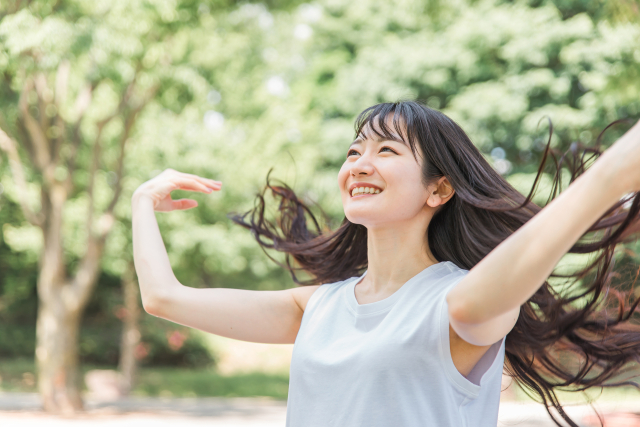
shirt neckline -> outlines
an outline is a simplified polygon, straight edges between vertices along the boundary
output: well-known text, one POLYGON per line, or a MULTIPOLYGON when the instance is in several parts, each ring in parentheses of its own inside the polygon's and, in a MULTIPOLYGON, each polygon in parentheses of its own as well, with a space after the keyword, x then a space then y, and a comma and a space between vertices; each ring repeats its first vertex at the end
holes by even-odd
POLYGON ((345 295, 347 304, 349 308, 355 315, 359 316, 374 315, 389 310, 397 301, 414 283, 418 282, 427 276, 439 270, 449 263, 449 261, 442 261, 426 268, 411 278, 392 294, 386 298, 372 303, 364 304, 359 304, 355 296, 355 287, 366 274, 368 269, 360 276, 355 278, 349 282, 345 288, 345 295))

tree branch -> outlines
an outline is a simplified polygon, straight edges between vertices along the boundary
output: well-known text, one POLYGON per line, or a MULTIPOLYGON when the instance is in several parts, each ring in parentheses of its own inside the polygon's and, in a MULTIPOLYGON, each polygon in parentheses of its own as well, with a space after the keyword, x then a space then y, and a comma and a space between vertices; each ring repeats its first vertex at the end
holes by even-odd
POLYGON ((46 137, 46 132, 50 125, 50 121, 45 113, 48 105, 53 101, 53 96, 52 91, 48 88, 47 81, 45 74, 41 72, 36 74, 34 81, 37 95, 38 93, 39 109, 39 116, 40 128, 42 129, 46 137))
POLYGON ((74 276, 71 280, 67 288, 69 297, 66 299, 66 303, 73 308, 85 306, 91 294, 93 289, 96 285, 97 279, 100 269, 100 262, 104 248, 106 239, 104 238, 90 240, 86 251, 74 276), (72 304, 77 304, 77 306, 72 306, 72 304))
MULTIPOLYGON (((98 167, 100 157, 94 148, 94 157, 91 167, 89 212, 87 223, 87 251, 81 261, 77 273, 72 281, 74 292, 78 297, 78 301, 84 304, 91 294, 99 271, 100 261, 107 237, 115 221, 113 211, 121 192, 121 178, 123 171, 123 166, 125 146, 135 122, 137 115, 157 92, 158 86, 154 86, 146 93, 141 102, 129 111, 125 118, 124 129, 120 138, 117 179, 114 195, 107 209, 99 221, 101 230, 96 234, 92 233, 93 211, 93 185, 95 173, 98 167)), ((127 108, 129 100, 133 95, 137 74, 124 91, 122 99, 115 114, 98 123, 99 129, 98 135, 101 136, 102 130, 107 123, 116 116, 123 113, 127 108)), ((96 149, 100 146, 98 136, 96 141, 96 149)))
POLYGON ((68 194, 71 194, 74 188, 72 176, 76 168, 77 153, 82 140, 80 132, 80 128, 82 120, 86 111, 91 104, 92 94, 96 86, 95 82, 94 84, 87 84, 78 94, 75 101, 74 110, 77 116, 71 135, 71 145, 70 152, 67 158, 67 166, 68 174, 64 184, 68 194))
POLYGON ((57 167, 60 160, 60 150, 63 143, 63 139, 65 135, 65 123, 61 113, 63 106, 66 101, 67 95, 68 81, 70 70, 70 62, 65 60, 58 67, 56 76, 55 97, 54 101, 57 111, 55 117, 55 125, 59 130, 58 135, 55 139, 52 149, 53 153, 52 163, 57 167))
MULTIPOLYGON (((137 73, 124 91, 119 104, 115 112, 98 123, 98 133, 97 133, 90 173, 90 179, 88 188, 89 198, 89 208, 86 227, 87 227, 87 239, 94 239, 92 232, 93 228, 93 191, 95 174, 99 166, 99 160, 100 142, 103 129, 112 119, 123 113, 126 108, 128 100, 133 92, 134 87, 137 76, 137 73)), ((128 138, 131 124, 128 124, 129 116, 125 120, 125 127, 123 134, 128 138)), ((107 231, 99 234, 100 235, 106 235, 110 229, 110 225, 107 231)), ((121 140, 121 147, 124 143, 121 140)))
MULTIPOLYGON (((125 127, 120 139, 119 149, 120 148, 116 170, 116 182, 113 197, 109 205, 104 214, 105 215, 113 216, 112 213, 119 199, 122 188, 122 178, 124 170, 125 146, 137 118, 138 113, 143 109, 156 94, 160 86, 156 85, 148 90, 139 104, 131 110, 125 121, 125 127)), ((102 230, 102 234, 106 234, 110 230, 102 230)))
MULTIPOLYGON (((35 160, 36 154, 32 143, 23 121, 18 118, 17 117, 15 125, 17 135, 15 139, 18 143, 18 145, 24 147, 28 154, 30 162, 35 165, 35 160)), ((10 127, 5 126, 6 130, 10 127)))
POLYGON ((37 169, 44 173, 49 164, 50 158, 48 143, 46 136, 39 124, 30 114, 28 110, 28 105, 27 98, 28 94, 33 88, 33 79, 27 79, 22 90, 19 101, 19 108, 24 125, 30 137, 34 149, 35 157, 34 159, 37 169))
POLYGON ((70 62, 66 60, 61 62, 58 68, 56 76, 55 103, 59 109, 61 108, 66 101, 68 84, 68 80, 70 72, 70 62))
POLYGON ((7 153, 9 160, 10 168, 18 189, 19 197, 19 201, 24 215, 28 222, 35 226, 42 228, 44 223, 44 219, 41 212, 35 214, 28 205, 27 196, 27 188, 23 166, 17 150, 15 141, 11 138, 0 128, 0 149, 7 153))
POLYGON ((99 165, 102 135, 104 128, 115 115, 113 115, 98 123, 98 130, 94 144, 93 154, 89 174, 89 184, 87 189, 89 202, 86 222, 87 244, 87 249, 81 260, 77 271, 71 282, 70 288, 74 297, 73 301, 83 307, 95 286, 95 282, 99 271, 99 265, 106 239, 106 235, 95 236, 93 232, 94 196, 94 190, 95 176, 99 165))
POLYGON ((87 189, 89 207, 88 205, 86 224, 87 239, 90 241, 94 238, 92 237, 94 205, 94 185, 96 172, 99 166, 101 147, 101 141, 104 128, 108 122, 104 121, 98 124, 98 129, 94 144, 92 160, 89 171, 89 181, 87 189))

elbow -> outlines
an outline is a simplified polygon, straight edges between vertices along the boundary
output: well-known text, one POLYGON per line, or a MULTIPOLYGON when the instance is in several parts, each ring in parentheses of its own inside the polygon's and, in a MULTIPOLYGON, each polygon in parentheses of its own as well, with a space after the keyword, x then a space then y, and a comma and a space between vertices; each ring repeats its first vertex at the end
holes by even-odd
POLYGON ((477 315, 474 311, 472 307, 460 298, 453 299, 449 294, 447 297, 448 311, 449 317, 457 323, 464 324, 470 324, 478 322, 477 315))
POLYGON ((448 310, 449 318, 458 325, 477 325, 482 324, 496 317, 495 315, 491 315, 485 310, 477 304, 473 304, 463 300, 461 301, 456 301, 448 302, 448 310))
POLYGON ((159 304, 156 298, 152 297, 143 297, 142 300, 142 305, 144 310, 149 314, 156 316, 159 311, 159 304))
POLYGON ((454 320, 458 323, 470 323, 468 314, 463 306, 459 304, 454 305, 449 307, 448 311, 449 315, 449 318, 454 320))
POLYGON ((167 302, 167 297, 163 295, 157 294, 152 295, 142 295, 142 304, 145 311, 149 314, 158 317, 162 317, 163 312, 167 302))

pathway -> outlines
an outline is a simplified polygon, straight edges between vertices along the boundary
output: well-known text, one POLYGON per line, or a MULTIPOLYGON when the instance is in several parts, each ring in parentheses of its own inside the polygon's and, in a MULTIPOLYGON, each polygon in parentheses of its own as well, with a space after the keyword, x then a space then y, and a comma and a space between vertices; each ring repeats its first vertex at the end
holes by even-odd
MULTIPOLYGON (((285 422, 286 403, 269 399, 251 398, 150 398, 132 397, 115 401, 99 401, 86 399, 87 412, 74 418, 67 418, 46 414, 41 411, 38 396, 30 393, 0 393, 0 427, 77 427, 89 425, 93 427, 172 427, 186 425, 197 427, 201 426, 230 427, 283 427, 285 422)), ((533 403, 502 402, 500 408, 498 427, 556 427, 540 404, 533 403)), ((568 415, 585 427, 600 426, 593 416, 591 408, 584 406, 566 407, 568 415)), ((617 416, 617 420, 612 417, 607 418, 606 427, 640 427, 640 415, 617 416)), ((636 404, 598 405, 599 410, 603 413, 617 412, 640 412, 640 401, 636 404)))

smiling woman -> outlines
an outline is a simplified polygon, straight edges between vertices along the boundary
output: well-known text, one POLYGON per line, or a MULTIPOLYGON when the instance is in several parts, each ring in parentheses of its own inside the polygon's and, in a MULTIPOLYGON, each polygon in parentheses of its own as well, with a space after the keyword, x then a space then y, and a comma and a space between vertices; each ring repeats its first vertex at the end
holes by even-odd
MULTIPOLYGON (((339 229, 323 234, 314 215, 286 184, 268 182, 254 210, 230 219, 252 231, 261 246, 286 253, 286 267, 296 283, 313 288, 298 302, 304 312, 296 337, 292 361, 288 426, 421 425, 458 426, 496 426, 502 367, 527 391, 538 396, 553 418, 552 406, 569 425, 577 426, 563 411, 554 391, 626 384, 610 381, 640 355, 640 331, 630 321, 638 301, 628 307, 620 296, 618 316, 609 317, 606 307, 614 249, 620 243, 637 237, 640 187, 633 171, 633 161, 640 161, 640 125, 636 125, 586 173, 586 163, 602 153, 597 146, 584 149, 593 153, 592 159, 574 150, 573 184, 544 209, 531 202, 533 191, 526 198, 497 173, 456 123, 440 112, 413 101, 380 104, 364 110, 356 121, 354 142, 345 151, 345 160, 337 179, 346 216, 339 229), (564 253, 600 253, 588 267, 568 277, 576 282, 592 279, 571 295, 556 293, 547 280, 564 253), (264 219, 266 190, 280 197, 278 225, 264 219), (582 244, 579 239, 599 229, 605 233, 582 244), (305 283, 297 278, 299 270, 315 276, 305 283)), ((548 143, 536 183, 551 149, 548 143)))
MULTIPOLYGON (((251 231, 261 246, 286 253, 284 266, 301 286, 276 292, 223 288, 198 289, 182 285, 174 276, 154 213, 195 208, 198 202, 189 199, 171 200, 171 192, 178 189, 209 193, 222 190, 222 182, 168 169, 140 186, 132 197, 134 260, 144 308, 150 314, 224 337, 260 343, 294 343, 291 364, 287 425, 293 427, 426 425, 490 427, 496 426, 503 367, 523 389, 538 396, 553 418, 552 407, 570 426, 578 426, 563 411, 555 391, 630 384, 621 378, 640 358, 640 327, 632 316, 640 300, 613 283, 613 253, 619 243, 637 239, 640 228, 640 122, 603 154, 598 147, 572 147, 572 184, 543 209, 518 192, 488 163, 459 126, 442 113, 413 101, 379 104, 364 111, 356 120, 356 142, 345 150, 345 161, 336 178, 346 216, 338 229, 324 232, 310 211, 285 184, 275 186, 269 181, 254 210, 230 218, 251 231), (553 274, 556 265, 565 253, 598 255, 582 270, 569 275, 553 274), (265 193, 269 190, 280 199, 279 216, 274 224, 265 218, 265 193), (552 289, 549 276, 575 280, 576 288, 552 289), (314 278, 302 283, 295 274, 302 269, 314 278), (380 193, 365 193, 365 188, 376 188, 380 193)), ((550 150, 550 137, 538 177, 550 150)))

